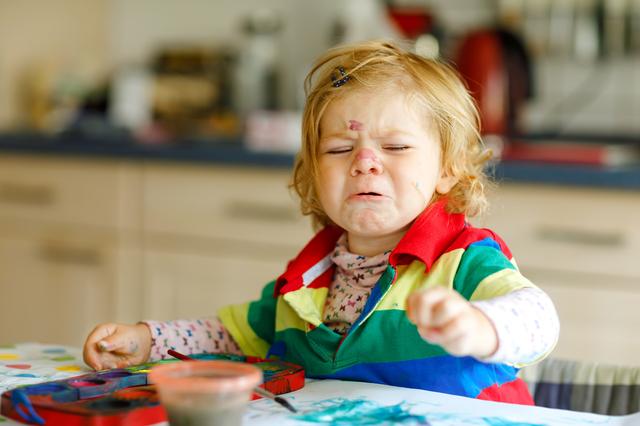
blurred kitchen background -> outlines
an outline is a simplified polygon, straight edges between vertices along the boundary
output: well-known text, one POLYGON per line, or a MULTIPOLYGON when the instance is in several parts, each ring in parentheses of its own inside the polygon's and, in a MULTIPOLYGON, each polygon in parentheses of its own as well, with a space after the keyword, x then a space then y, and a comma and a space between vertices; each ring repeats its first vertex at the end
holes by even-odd
POLYGON ((634 332, 640 325, 640 273, 636 266, 640 245, 640 32, 640 0, 233 0, 101 0, 13 1, 0 1, 0 344, 33 341, 78 345, 96 322, 213 315, 219 306, 255 297, 262 284, 275 277, 313 232, 286 186, 299 142, 304 77, 315 57, 334 44, 382 37, 404 42, 420 54, 449 61, 462 73, 481 110, 484 140, 496 157, 489 170, 496 180, 490 212, 475 222, 492 227, 506 239, 526 275, 552 295, 560 312, 563 330, 556 354, 560 357, 634 364, 640 343, 634 332))
MULTIPOLYGON (((369 38, 391 38, 417 41, 418 48, 459 64, 474 84, 485 85, 475 94, 506 97, 507 106, 495 101, 484 113, 505 115, 489 117, 487 132, 514 130, 531 133, 633 136, 640 133, 640 71, 640 0, 472 0, 304 1, 175 1, 63 0, 52 2, 3 2, 0 11, 0 129, 27 129, 53 133, 75 126, 90 132, 108 132, 107 126, 127 128, 145 142, 164 142, 175 137, 196 136, 209 137, 243 135, 245 120, 254 109, 295 113, 303 107, 302 82, 312 60, 332 44, 369 38), (491 30, 493 34, 479 34, 480 29, 491 30), (513 92, 505 95, 503 85, 513 92)), ((286 126, 295 114, 271 117, 286 126)))

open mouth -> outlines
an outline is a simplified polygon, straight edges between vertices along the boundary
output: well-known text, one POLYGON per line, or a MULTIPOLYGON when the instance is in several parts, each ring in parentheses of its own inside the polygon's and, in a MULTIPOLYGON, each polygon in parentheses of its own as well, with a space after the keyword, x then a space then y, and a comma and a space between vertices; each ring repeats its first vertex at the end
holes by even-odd
POLYGON ((372 196, 381 196, 382 194, 375 192, 362 192, 357 194, 357 195, 372 196))

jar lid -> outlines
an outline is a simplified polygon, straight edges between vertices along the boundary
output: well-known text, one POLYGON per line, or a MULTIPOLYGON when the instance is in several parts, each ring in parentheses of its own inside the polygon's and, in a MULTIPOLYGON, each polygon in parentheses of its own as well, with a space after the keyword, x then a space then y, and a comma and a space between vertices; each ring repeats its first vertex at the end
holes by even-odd
POLYGON ((186 361, 163 364, 152 367, 148 377, 150 382, 161 388, 170 389, 174 391, 187 391, 191 393, 211 393, 244 392, 252 389, 262 382, 262 370, 255 366, 245 363, 217 360, 210 361, 186 361))

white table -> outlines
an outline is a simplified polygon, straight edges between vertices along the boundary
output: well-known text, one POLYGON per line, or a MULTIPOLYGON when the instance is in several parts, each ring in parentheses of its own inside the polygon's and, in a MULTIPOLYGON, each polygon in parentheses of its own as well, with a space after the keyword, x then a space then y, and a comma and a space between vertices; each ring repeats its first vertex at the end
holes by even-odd
MULTIPOLYGON (((303 389, 285 396, 299 411, 301 416, 297 417, 270 400, 259 400, 251 403, 244 418, 244 425, 315 425, 300 419, 307 416, 317 420, 323 418, 328 422, 346 420, 352 415, 360 419, 369 414, 376 418, 395 412, 417 416, 416 420, 427 420, 429 425, 499 425, 503 426, 512 425, 574 425, 640 425, 640 413, 626 416, 608 416, 562 410, 485 401, 433 392, 366 383, 329 380, 308 382, 303 389), (335 409, 341 406, 351 408, 352 411, 335 409)), ((418 424, 407 420, 406 424, 418 424)))
MULTIPOLYGON (((309 380, 303 389, 284 396, 299 410, 299 415, 293 415, 280 406, 269 400, 258 400, 249 404, 244 419, 245 425, 314 425, 303 420, 304 417, 331 421, 348 420, 349 416, 359 419, 372 414, 377 420, 382 416, 392 414, 408 416, 414 416, 416 420, 425 419, 432 425, 499 425, 503 426, 521 424, 532 425, 640 425, 640 413, 626 416, 607 416, 553 409, 489 402, 432 392, 366 383, 329 380, 317 381, 309 380)), ((60 379, 91 371, 82 363, 80 349, 53 345, 23 344, 9 347, 0 347, 0 392, 15 386, 60 379)), ((0 426, 20 424, 0 417, 0 426)))

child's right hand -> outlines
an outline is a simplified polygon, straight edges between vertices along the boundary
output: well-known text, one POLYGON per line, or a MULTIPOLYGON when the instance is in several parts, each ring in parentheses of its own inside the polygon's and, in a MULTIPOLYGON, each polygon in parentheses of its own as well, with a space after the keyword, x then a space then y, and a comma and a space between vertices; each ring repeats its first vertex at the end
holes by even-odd
POLYGON ((123 368, 132 365, 137 365, 146 362, 149 358, 152 340, 151 333, 147 325, 143 323, 132 325, 107 323, 98 325, 89 335, 84 346, 83 355, 85 363, 97 370, 113 368, 123 368))

